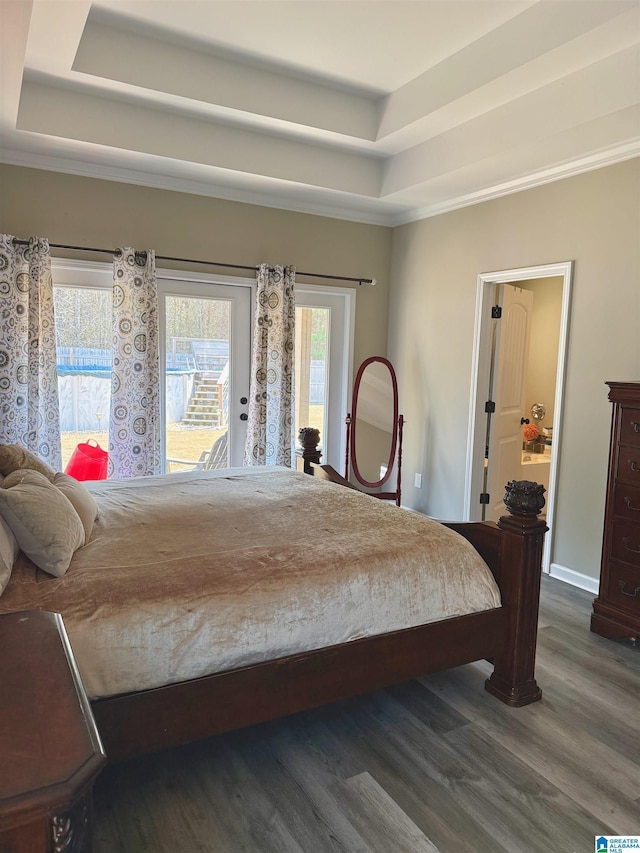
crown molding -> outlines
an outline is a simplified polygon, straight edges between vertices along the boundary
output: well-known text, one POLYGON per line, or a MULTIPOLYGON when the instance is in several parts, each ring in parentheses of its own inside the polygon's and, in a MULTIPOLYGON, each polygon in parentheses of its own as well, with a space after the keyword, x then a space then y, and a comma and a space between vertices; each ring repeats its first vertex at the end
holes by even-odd
POLYGON ((347 199, 344 203, 292 198, 289 194, 226 186, 210 181, 159 174, 142 170, 88 162, 77 159, 62 158, 39 153, 2 148, 0 152, 0 162, 5 164, 148 187, 203 196, 241 203, 359 223, 389 227, 394 225, 394 213, 387 210, 364 210, 347 199))
MULTIPOLYGON (((0 149, 0 162, 12 165, 186 193, 287 211, 365 224, 392 228, 411 223, 541 186, 625 161, 640 156, 640 138, 604 151, 468 194, 451 199, 446 202, 394 210, 389 208, 363 210, 349 199, 333 202, 305 199, 295 199, 285 193, 268 192, 221 185, 214 182, 159 174, 137 169, 132 169, 4 148, 0 149)), ((374 201, 371 206, 384 205, 384 201, 374 201)))
POLYGON ((546 169, 506 182, 455 198, 443 203, 416 207, 393 218, 393 227, 410 223, 527 190, 626 161, 640 156, 640 138, 619 146, 596 153, 583 158, 546 169))

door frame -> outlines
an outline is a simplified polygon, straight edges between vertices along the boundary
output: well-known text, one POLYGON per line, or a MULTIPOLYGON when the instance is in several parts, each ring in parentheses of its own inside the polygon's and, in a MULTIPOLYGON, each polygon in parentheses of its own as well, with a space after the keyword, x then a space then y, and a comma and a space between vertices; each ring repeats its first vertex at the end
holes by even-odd
POLYGON ((481 519, 481 508, 479 496, 483 489, 486 429, 486 415, 483 403, 490 399, 489 388, 492 357, 492 326, 491 309, 494 299, 495 285, 539 278, 562 277, 562 301, 554 409, 554 435, 546 509, 549 531, 545 539, 543 558, 543 571, 549 574, 553 542, 557 484, 562 437, 562 423, 571 298, 573 281, 574 261, 561 262, 478 274, 476 312, 474 338, 464 503, 466 520, 476 521, 481 519))

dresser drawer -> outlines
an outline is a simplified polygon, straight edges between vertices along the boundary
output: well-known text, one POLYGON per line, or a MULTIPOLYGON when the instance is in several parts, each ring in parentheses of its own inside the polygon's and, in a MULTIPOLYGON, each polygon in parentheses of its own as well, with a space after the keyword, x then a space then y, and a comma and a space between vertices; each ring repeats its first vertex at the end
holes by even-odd
POLYGON ((621 445, 618 452, 618 458, 616 474, 616 481, 624 483, 640 485, 640 447, 621 445))
POLYGON ((622 407, 620 415, 620 443, 640 447, 640 408, 622 407))
POLYGON ((611 546, 610 553, 611 557, 629 564, 640 567, 640 525, 616 520, 612 524, 611 546))
POLYGON ((618 605, 632 611, 640 612, 640 569, 619 564, 613 560, 609 565, 609 573, 607 595, 607 600, 612 604, 618 605))
POLYGON ((628 519, 633 522, 640 524, 640 485, 629 485, 621 483, 617 483, 615 487, 613 501, 613 511, 615 516, 622 518, 628 519))

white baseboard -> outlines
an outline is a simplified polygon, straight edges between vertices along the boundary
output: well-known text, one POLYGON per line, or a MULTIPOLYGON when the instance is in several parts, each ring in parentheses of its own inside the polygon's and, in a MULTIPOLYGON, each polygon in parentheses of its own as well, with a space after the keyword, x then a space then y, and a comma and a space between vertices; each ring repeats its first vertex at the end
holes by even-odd
POLYGON ((549 572, 550 576, 577 587, 597 595, 599 591, 599 579, 576 571, 552 562, 549 572))

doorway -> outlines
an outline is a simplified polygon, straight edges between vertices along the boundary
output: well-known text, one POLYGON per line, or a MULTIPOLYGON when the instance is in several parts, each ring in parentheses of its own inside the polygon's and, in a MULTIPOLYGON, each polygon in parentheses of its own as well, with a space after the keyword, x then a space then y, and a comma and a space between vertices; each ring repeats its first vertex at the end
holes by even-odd
POLYGON ((509 479, 525 479, 543 483, 546 489, 546 518, 549 528, 543 556, 543 570, 548 573, 551 561, 557 476, 559 467, 563 394, 573 262, 562 263, 482 274, 478 278, 476 321, 465 500, 469 521, 500 516, 503 487, 509 479), (537 427, 538 437, 525 451, 523 427, 537 427), (556 324, 555 344, 546 345, 547 327, 556 324), (542 316, 535 320, 536 291, 542 316))

